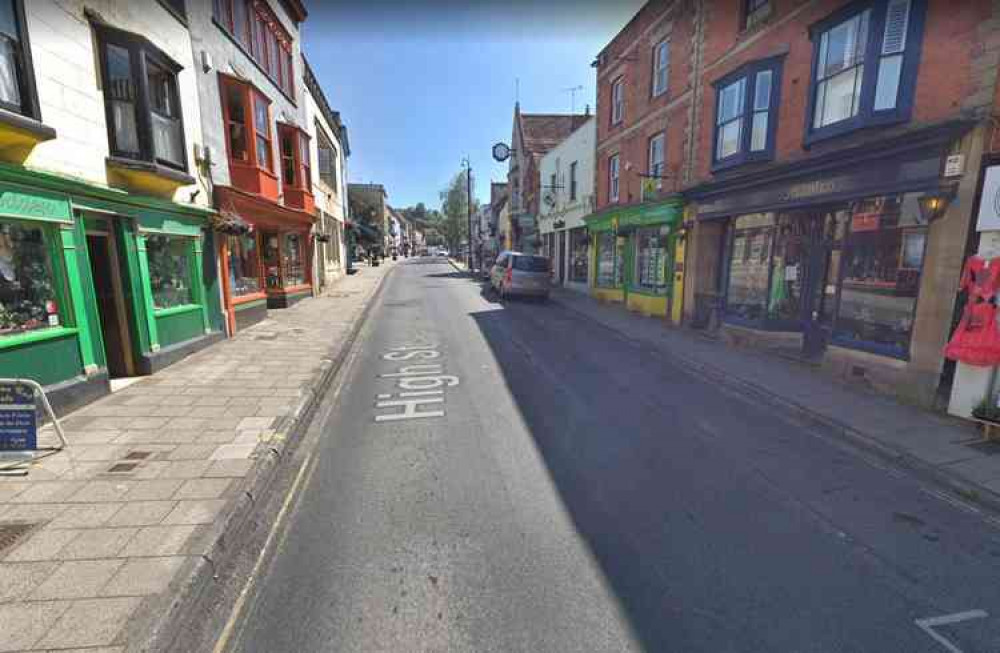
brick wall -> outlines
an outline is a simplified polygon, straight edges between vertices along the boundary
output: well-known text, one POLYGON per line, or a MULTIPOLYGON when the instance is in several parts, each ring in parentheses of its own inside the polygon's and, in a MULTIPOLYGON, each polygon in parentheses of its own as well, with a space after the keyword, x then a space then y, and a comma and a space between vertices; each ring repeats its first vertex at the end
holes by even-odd
POLYGON ((696 41, 694 35, 699 6, 692 0, 653 0, 642 9, 602 52, 599 58, 597 89, 597 152, 595 166, 595 184, 597 209, 607 206, 609 199, 609 157, 618 153, 620 162, 619 203, 638 202, 641 195, 641 174, 647 173, 649 139, 659 133, 665 133, 664 162, 669 179, 663 181, 663 191, 680 189, 690 132, 690 105, 695 78, 692 62, 696 41), (656 97, 652 96, 655 47, 665 39, 670 40, 667 91, 656 97), (611 125, 612 108, 611 103, 612 83, 620 77, 624 78, 624 120, 619 124, 611 125))
POLYGON ((879 137, 959 117, 984 117, 994 105, 1000 36, 993 0, 928 0, 912 119, 906 123, 888 128, 868 130, 815 145, 809 150, 803 147, 811 74, 813 43, 809 37, 808 27, 849 3, 842 0, 772 0, 773 12, 765 23, 749 31, 740 31, 740 0, 705 0, 704 66, 701 80, 704 90, 699 107, 701 117, 695 164, 696 173, 688 186, 715 178, 710 171, 716 96, 712 82, 752 61, 783 53, 782 83, 775 150, 775 161, 790 161, 837 148, 875 136, 879 137))

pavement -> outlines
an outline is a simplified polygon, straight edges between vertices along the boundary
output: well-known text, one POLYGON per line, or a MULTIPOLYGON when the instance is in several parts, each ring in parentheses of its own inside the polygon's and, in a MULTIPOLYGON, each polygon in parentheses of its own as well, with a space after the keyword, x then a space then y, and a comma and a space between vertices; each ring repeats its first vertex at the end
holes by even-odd
POLYGON ((481 284, 439 259, 410 259, 399 266, 376 301, 338 388, 325 405, 320 440, 268 561, 252 585, 226 651, 498 651, 803 652, 857 651, 986 653, 1000 649, 1000 599, 996 590, 1000 535, 996 520, 845 440, 837 430, 715 380, 653 346, 560 303, 499 301, 481 284))
MULTIPOLYGON (((226 547, 283 452, 303 430, 358 329, 359 322, 393 264, 372 268, 360 265, 359 272, 336 281, 322 295, 270 313, 268 319, 61 419, 69 443, 67 449, 33 464, 27 477, 0 476, 0 651, 83 651, 107 653, 144 649, 174 613, 182 597, 212 577, 212 569, 233 547, 226 547)), ((55 441, 50 426, 40 434, 43 444, 55 441)))
POLYGON ((973 423, 898 402, 890 397, 843 383, 808 366, 774 354, 730 345, 689 330, 673 328, 664 321, 636 315, 615 304, 602 303, 581 293, 560 289, 553 292, 552 299, 561 305, 683 364, 703 375, 782 409, 794 411, 802 417, 823 425, 894 464, 942 484, 967 498, 996 510, 1000 507, 1000 443, 984 441, 973 423))

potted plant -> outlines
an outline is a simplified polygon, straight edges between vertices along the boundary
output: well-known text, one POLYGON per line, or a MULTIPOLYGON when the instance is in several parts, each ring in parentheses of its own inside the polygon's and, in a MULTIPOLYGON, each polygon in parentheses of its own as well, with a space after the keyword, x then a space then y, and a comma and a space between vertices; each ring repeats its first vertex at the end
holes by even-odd
POLYGON ((988 396, 982 398, 972 410, 972 415, 977 419, 990 422, 1000 423, 1000 409, 988 396))

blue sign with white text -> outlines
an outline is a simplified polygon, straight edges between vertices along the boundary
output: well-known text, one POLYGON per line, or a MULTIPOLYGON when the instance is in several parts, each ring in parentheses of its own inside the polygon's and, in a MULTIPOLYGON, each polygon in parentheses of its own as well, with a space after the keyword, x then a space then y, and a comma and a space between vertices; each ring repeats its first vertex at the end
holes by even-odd
POLYGON ((0 383, 0 451, 9 451, 32 450, 37 449, 37 427, 35 391, 33 387, 26 383, 0 383))

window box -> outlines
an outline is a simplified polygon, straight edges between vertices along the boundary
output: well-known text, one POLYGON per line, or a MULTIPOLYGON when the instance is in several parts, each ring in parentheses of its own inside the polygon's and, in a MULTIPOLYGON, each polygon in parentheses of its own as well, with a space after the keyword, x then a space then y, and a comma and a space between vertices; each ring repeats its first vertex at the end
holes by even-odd
POLYGON ((781 73, 781 61, 779 57, 749 63, 715 82, 717 100, 713 136, 713 171, 723 170, 752 161, 773 160, 780 101, 781 73))
POLYGON ((114 176, 126 182, 129 187, 154 194, 169 193, 179 187, 196 183, 195 179, 186 173, 160 164, 112 156, 106 158, 106 165, 114 172, 114 176))
POLYGON ((806 146, 815 142, 845 134, 866 127, 880 126, 907 121, 911 116, 922 37, 926 0, 871 0, 849 5, 809 28, 814 47, 804 142, 806 146))

